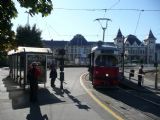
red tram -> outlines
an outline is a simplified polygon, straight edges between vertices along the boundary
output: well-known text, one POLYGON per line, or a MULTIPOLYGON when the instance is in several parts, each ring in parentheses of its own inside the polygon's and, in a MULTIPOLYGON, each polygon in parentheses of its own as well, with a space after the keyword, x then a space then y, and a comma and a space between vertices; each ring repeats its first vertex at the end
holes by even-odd
POLYGON ((95 87, 110 87, 117 86, 119 83, 119 75, 118 58, 118 50, 115 46, 103 45, 98 45, 100 46, 93 47, 89 56, 89 77, 92 82, 94 88, 95 87))

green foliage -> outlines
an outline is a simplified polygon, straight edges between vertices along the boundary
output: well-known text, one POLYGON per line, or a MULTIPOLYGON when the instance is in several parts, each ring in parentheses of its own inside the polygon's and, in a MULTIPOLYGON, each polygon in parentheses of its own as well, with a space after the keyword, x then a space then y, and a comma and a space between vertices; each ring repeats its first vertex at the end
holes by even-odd
POLYGON ((40 13, 42 14, 42 17, 46 16, 51 13, 52 9, 53 9, 52 6, 52 1, 50 0, 16 0, 20 3, 21 7, 24 7, 29 9, 29 11, 30 15, 34 15, 40 13))
MULTIPOLYGON (((13 1, 15 0, 0 0, 0 44, 0 51, 7 51, 15 47, 15 35, 14 31, 11 30, 12 26, 11 19, 17 17, 18 12, 13 1)), ((20 4, 21 7, 27 8, 30 14, 30 15, 34 16, 33 15, 40 13, 42 14, 42 17, 46 16, 50 14, 53 8, 52 1, 50 0, 17 0, 20 4)))
POLYGON ((36 25, 34 25, 31 29, 31 27, 27 25, 23 27, 21 26, 20 25, 17 29, 16 42, 17 46, 21 46, 34 47, 42 47, 41 35, 41 31, 38 29, 36 29, 36 25))
POLYGON ((14 37, 14 33, 11 29, 12 26, 11 19, 17 16, 17 11, 14 4, 11 0, 1 0, 0 3, 0 44, 1 42, 0 47, 0 51, 2 51, 8 49, 9 44, 13 42, 14 37))
POLYGON ((5 52, 0 52, 0 67, 5 66, 7 66, 7 61, 8 61, 7 57, 7 53, 5 52))

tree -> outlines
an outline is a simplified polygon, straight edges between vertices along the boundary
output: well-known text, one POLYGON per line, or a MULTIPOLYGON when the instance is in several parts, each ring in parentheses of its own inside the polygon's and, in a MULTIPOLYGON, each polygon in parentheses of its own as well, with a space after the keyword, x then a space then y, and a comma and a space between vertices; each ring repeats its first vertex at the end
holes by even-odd
POLYGON ((42 46, 41 31, 38 29, 36 29, 36 25, 34 25, 31 29, 31 27, 27 25, 23 27, 21 26, 20 25, 17 29, 16 42, 17 47, 18 46, 22 46, 35 47, 42 47, 43 45, 42 46))
MULTIPOLYGON (((16 17, 18 13, 18 12, 13 1, 15 0, 0 0, 0 44, 0 51, 7 51, 12 48, 15 47, 15 35, 14 31, 11 30, 12 26, 11 19, 16 17)), ((28 9, 30 15, 34 15, 40 13, 42 14, 42 17, 46 16, 50 14, 53 8, 52 1, 50 0, 17 0, 20 4, 20 6, 28 9)))
POLYGON ((0 3, 0 44, 1 42, 0 47, 0 51, 6 50, 7 49, 9 44, 13 44, 10 42, 13 42, 14 37, 14 33, 11 29, 12 25, 11 20, 12 18, 16 17, 17 13, 17 11, 15 7, 13 2, 9 0, 1 0, 0 3))

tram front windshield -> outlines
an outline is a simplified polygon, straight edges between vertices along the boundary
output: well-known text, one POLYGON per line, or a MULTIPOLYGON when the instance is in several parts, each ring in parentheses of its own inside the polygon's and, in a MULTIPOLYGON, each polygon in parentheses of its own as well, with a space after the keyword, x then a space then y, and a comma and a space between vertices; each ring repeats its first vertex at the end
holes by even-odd
POLYGON ((111 55, 101 55, 97 56, 97 57, 95 61, 97 67, 98 66, 109 66, 107 67, 117 66, 117 62, 118 64, 116 57, 111 55))

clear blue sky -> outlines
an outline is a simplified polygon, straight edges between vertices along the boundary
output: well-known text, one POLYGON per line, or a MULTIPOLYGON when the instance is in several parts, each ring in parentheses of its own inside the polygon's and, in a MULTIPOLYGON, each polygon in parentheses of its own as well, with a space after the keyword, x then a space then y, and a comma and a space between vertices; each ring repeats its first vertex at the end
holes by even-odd
MULTIPOLYGON (((120 28, 123 35, 126 36, 130 34, 136 35, 141 41, 145 39, 148 34, 150 29, 151 29, 154 35, 157 39, 157 43, 160 43, 160 11, 144 11, 140 13, 140 11, 132 10, 111 10, 107 11, 101 10, 92 11, 84 10, 74 10, 77 9, 110 9, 108 8, 115 9, 125 9, 156 10, 160 10, 160 0, 52 0, 54 9, 51 14, 47 17, 42 18, 40 14, 33 17, 29 17, 29 24, 31 25, 36 24, 38 29, 42 30, 42 38, 45 40, 66 40, 68 41, 72 39, 74 35, 78 34, 82 34, 88 41, 95 41, 102 40, 102 29, 100 25, 95 19, 100 18, 110 18, 113 22, 108 21, 108 26, 106 30, 105 39, 106 43, 108 41, 113 42, 113 40, 116 36, 118 29, 120 28), (140 17, 139 22, 138 22, 139 14, 141 14, 140 17), (65 10, 67 9, 73 9, 71 10, 65 10), (65 9, 58 9, 63 8, 65 9), (136 27, 137 26, 137 30, 136 27)), ((25 13, 26 9, 20 8, 18 3, 16 1, 16 5, 19 13, 17 18, 12 20, 14 25, 12 29, 16 31, 17 26, 20 25, 24 26, 27 22, 27 14, 25 13)))

